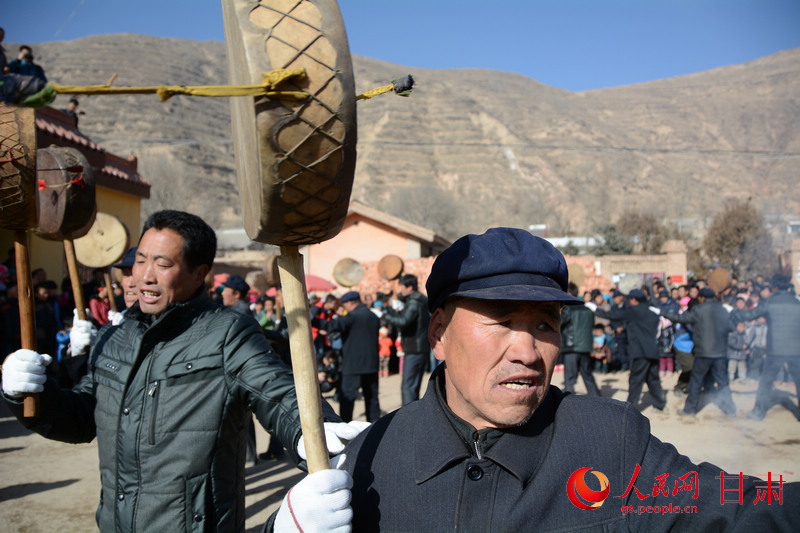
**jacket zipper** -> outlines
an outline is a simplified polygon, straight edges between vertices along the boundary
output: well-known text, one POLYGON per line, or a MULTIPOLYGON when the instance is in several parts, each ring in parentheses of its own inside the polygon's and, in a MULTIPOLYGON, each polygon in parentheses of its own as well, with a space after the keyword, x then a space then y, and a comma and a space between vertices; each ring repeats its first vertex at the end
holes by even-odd
POLYGON ((149 427, 148 442, 151 445, 155 445, 156 422, 158 399, 158 388, 159 382, 155 380, 151 385, 147 393, 152 399, 151 415, 149 427))
POLYGON ((478 440, 479 442, 479 436, 477 436, 474 440, 474 445, 476 453, 478 460, 482 460, 482 456, 480 452, 479 447, 478 440))

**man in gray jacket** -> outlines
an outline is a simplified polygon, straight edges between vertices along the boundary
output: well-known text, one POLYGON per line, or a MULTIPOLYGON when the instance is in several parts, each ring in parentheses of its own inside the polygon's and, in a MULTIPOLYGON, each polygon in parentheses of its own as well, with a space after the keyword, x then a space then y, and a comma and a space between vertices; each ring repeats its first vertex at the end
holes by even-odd
POLYGON ((732 314, 735 321, 747 321, 766 316, 767 324, 767 340, 766 357, 760 378, 755 405, 747 417, 757 420, 762 420, 771 406, 771 397, 772 385, 780 369, 787 364, 796 386, 796 393, 800 395, 800 302, 795 295, 791 279, 780 274, 772 279, 771 284, 777 292, 750 311, 734 311, 732 314))
POLYGON ((730 392, 727 371, 727 344, 728 334, 734 327, 728 312, 716 298, 715 292, 709 288, 702 288, 698 294, 698 304, 685 313, 681 314, 651 307, 652 311, 674 322, 693 325, 694 352, 695 358, 688 387, 687 397, 683 409, 678 410, 679 415, 695 417, 706 377, 709 373, 717 387, 714 398, 727 416, 732 417, 736 416, 736 408, 730 392))
MULTIPOLYGON (((102 490, 97 516, 100 531, 242 531, 245 525, 244 476, 246 431, 252 410, 265 428, 290 446, 291 459, 300 464, 297 450, 303 448, 294 385, 290 370, 270 351, 255 319, 221 307, 206 293, 204 280, 215 258, 216 234, 200 217, 176 211, 160 211, 150 216, 144 226, 132 271, 138 291, 138 302, 132 306, 119 326, 106 325, 99 333, 91 353, 89 372, 75 389, 60 389, 55 381, 46 379, 44 371, 52 356, 22 349, 10 354, 3 365, 2 390, 9 407, 25 426, 48 438, 73 443, 88 442, 97 437, 102 490), (23 418, 22 398, 25 393, 40 393, 40 413, 34 418, 23 418)), ((327 426, 328 447, 335 453, 344 448, 334 433, 350 438, 359 431, 343 423, 327 426)), ((324 403, 326 419, 339 420, 328 405, 324 403)))

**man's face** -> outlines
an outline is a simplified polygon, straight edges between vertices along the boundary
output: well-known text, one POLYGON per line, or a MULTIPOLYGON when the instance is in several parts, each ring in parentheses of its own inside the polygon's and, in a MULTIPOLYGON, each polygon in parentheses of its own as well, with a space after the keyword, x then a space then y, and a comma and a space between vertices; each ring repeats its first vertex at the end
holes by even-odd
POLYGON ((694 286, 689 289, 689 294, 690 298, 695 299, 698 297, 699 291, 698 287, 694 286))
POLYGON ((351 312, 358 306, 359 302, 357 301, 347 301, 349 302, 344 302, 342 305, 347 312, 349 313, 351 312))
POLYGON ((48 300, 48 291, 46 287, 39 287, 35 294, 36 300, 43 302, 44 302, 48 300))
POLYGON ((224 306, 229 307, 235 304, 239 297, 239 292, 234 290, 229 287, 225 287, 221 294, 222 301, 224 306))
POLYGON ((130 308, 138 299, 138 292, 136 287, 136 283, 133 277, 131 267, 125 267, 121 269, 121 285, 123 292, 124 301, 126 308, 130 308))
POLYGON ((170 303, 188 301, 202 284, 209 267, 203 264, 190 271, 181 252, 185 239, 177 232, 170 229, 158 230, 152 227, 143 235, 138 247, 135 263, 132 270, 139 296, 140 306, 144 313, 157 315, 163 312, 170 303))
POLYGON ((410 295, 413 291, 413 288, 410 286, 406 286, 398 282, 397 287, 397 292, 399 295, 406 296, 410 295))
POLYGON ((560 306, 555 303, 492 301, 460 299, 449 321, 445 309, 438 308, 432 317, 429 329, 429 337, 436 359, 446 362, 445 373, 448 404, 455 414, 479 429, 490 427, 500 428, 517 426, 526 423, 546 396, 560 345, 560 306))

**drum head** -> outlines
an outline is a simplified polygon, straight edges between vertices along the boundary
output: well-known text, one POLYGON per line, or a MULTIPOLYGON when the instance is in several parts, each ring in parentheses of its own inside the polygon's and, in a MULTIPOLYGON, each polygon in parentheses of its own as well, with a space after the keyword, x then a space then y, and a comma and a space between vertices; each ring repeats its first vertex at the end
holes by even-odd
POLYGON ((337 284, 346 287, 351 287, 357 284, 363 279, 364 273, 364 268, 360 263, 350 258, 343 258, 336 263, 333 272, 333 277, 337 284))
POLYGON ((626 295, 632 290, 640 288, 642 284, 642 279, 640 275, 636 274, 632 274, 623 274, 617 286, 618 290, 622 293, 626 295))
POLYGON ((386 280, 393 280, 399 278, 402 274, 404 270, 404 264, 403 259, 396 255, 389 254, 383 257, 378 264, 378 272, 381 277, 386 280))
POLYGON ((708 286, 718 294, 724 290, 729 286, 731 280, 731 276, 725 269, 718 267, 711 272, 707 278, 708 286))
POLYGON ((129 235, 127 229, 120 219, 107 213, 98 212, 95 221, 87 233, 82 237, 74 241, 76 257, 79 262, 87 267, 104 268, 118 262, 129 247, 129 235))
POLYGON ((583 282, 585 278, 585 272, 583 268, 579 265, 575 264, 568 264, 569 281, 573 283, 579 287, 583 282))

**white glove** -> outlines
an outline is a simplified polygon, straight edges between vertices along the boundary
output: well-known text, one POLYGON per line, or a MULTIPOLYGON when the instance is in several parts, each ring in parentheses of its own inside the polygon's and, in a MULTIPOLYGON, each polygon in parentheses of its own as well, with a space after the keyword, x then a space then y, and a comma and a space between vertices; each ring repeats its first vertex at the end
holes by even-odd
POLYGON ((648 306, 648 309, 653 313, 657 315, 660 315, 661 313, 661 309, 657 307, 652 306, 648 306))
POLYGON ((49 365, 53 360, 51 356, 46 354, 40 354, 32 350, 20 349, 10 354, 5 360, 2 367, 2 390, 10 398, 20 398, 27 393, 41 393, 44 389, 43 385, 46 381, 45 366, 49 365))
POLYGON ((404 303, 398 299, 394 299, 393 301, 392 299, 391 305, 392 309, 396 311, 401 311, 404 307, 404 303))
MULTIPOLYGON (((325 438, 329 454, 335 456, 341 453, 348 442, 356 437, 360 432, 369 427, 370 423, 361 421, 352 421, 348 423, 324 422, 325 438)), ((307 456, 302 435, 298 441, 297 452, 300 457, 305 460, 307 456)))
POLYGON ((595 312, 597 310, 597 306, 595 303, 591 302, 585 302, 584 305, 586 307, 592 311, 593 312, 595 312))
POLYGON ((74 315, 72 328, 70 332, 70 340, 71 352, 73 356, 80 355, 87 353, 94 341, 95 336, 97 332, 91 321, 78 319, 77 310, 74 310, 74 315))
POLYGON ((284 498, 276 516, 274 527, 275 533, 298 532, 329 532, 346 533, 351 531, 353 511, 350 505, 353 480, 349 473, 341 470, 327 469, 310 474, 290 489, 284 498))
POLYGON ((123 313, 117 311, 109 310, 108 315, 109 320, 113 326, 117 326, 123 321, 124 317, 123 313))

